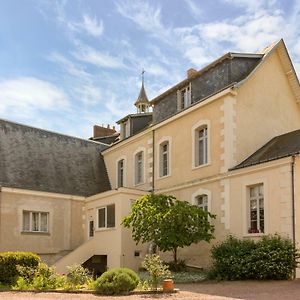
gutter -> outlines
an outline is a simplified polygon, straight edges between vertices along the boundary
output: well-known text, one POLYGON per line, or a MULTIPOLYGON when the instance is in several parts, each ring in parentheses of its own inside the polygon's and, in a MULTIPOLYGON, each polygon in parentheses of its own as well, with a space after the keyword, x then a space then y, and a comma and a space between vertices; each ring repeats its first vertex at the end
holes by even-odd
MULTIPOLYGON (((295 155, 292 156, 291 167, 291 180, 292 198, 292 240, 294 248, 296 248, 296 241, 295 230, 296 232, 295 225, 295 155)), ((296 269, 295 267, 293 274, 293 277, 295 280, 296 276, 296 269)))

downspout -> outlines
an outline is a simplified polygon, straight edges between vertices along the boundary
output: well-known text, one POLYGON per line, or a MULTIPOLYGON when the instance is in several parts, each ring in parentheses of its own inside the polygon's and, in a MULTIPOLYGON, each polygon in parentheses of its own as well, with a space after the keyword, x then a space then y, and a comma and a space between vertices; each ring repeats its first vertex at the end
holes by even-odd
MULTIPOLYGON (((292 158, 291 167, 291 180, 292 198, 292 240, 294 248, 296 248, 296 244, 295 227, 295 181, 294 183, 295 175, 295 157, 293 154, 292 158)), ((296 270, 295 268, 293 275, 294 279, 296 278, 296 270)))
POLYGON ((155 131, 153 128, 152 133, 152 189, 151 193, 154 194, 155 188, 155 181, 154 183, 155 177, 155 131))

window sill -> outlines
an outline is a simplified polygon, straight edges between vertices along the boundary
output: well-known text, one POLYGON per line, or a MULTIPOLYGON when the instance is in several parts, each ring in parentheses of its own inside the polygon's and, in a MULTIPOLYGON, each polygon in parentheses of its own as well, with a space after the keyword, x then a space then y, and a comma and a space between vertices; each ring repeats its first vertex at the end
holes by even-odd
POLYGON ((134 184, 134 187, 137 187, 145 184, 145 182, 141 182, 141 183, 134 184))
POLYGON ((261 237, 267 234, 265 233, 246 233, 242 235, 244 236, 243 237, 247 238, 250 237, 261 237))
POLYGON ((50 234, 49 232, 45 232, 33 231, 21 231, 21 234, 24 235, 38 235, 49 236, 50 234))
POLYGON ((211 164, 209 161, 208 163, 197 166, 192 166, 192 170, 195 170, 203 168, 211 165, 211 164))
POLYGON ((169 175, 160 176, 157 178, 155 179, 157 180, 161 180, 166 178, 171 177, 171 174, 167 174, 169 175))
POLYGON ((117 228, 115 227, 108 227, 110 228, 104 227, 106 228, 98 228, 93 231, 98 232, 102 232, 114 230, 117 228))

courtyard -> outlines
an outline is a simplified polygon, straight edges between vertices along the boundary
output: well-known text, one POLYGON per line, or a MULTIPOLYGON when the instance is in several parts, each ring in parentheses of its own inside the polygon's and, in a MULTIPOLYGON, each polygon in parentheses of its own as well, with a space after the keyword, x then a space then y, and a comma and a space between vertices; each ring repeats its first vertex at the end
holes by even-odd
POLYGON ((138 300, 157 299, 161 300, 186 299, 213 300, 268 300, 272 297, 272 300, 295 300, 300 299, 300 280, 295 280, 293 281, 262 281, 264 282, 250 281, 214 282, 209 282, 194 284, 177 284, 176 287, 180 289, 180 292, 175 294, 136 294, 125 296, 100 296, 93 294, 81 294, 59 293, 48 293, 16 292, 0 292, 0 300, 18 300, 37 299, 41 300, 48 299, 84 300, 93 299, 105 300, 119 297, 123 300, 138 300))

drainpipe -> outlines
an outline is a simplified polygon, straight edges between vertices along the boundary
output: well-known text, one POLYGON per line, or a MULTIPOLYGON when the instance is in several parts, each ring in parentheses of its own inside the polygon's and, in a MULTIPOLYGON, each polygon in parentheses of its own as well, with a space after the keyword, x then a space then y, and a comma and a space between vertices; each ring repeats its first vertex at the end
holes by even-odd
POLYGON ((155 188, 155 180, 154 182, 155 178, 155 131, 153 128, 152 133, 152 189, 151 193, 154 194, 155 188))
MULTIPOLYGON (((295 157, 293 154, 292 158, 291 167, 291 180, 292 198, 292 236, 293 246, 296 247, 296 243, 295 228, 295 181, 294 183, 295 175, 295 157)), ((296 268, 293 275, 294 279, 296 278, 296 268)))

